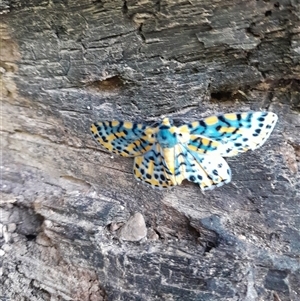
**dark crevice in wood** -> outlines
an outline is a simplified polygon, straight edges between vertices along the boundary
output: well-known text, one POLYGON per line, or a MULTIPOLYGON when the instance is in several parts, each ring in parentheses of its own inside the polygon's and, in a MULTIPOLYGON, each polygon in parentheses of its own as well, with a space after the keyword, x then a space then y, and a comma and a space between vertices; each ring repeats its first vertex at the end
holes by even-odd
POLYGON ((212 92, 211 95, 211 99, 214 99, 219 101, 223 101, 232 100, 232 94, 234 93, 227 91, 220 91, 218 92, 212 92))
POLYGON ((128 9, 127 2, 126 0, 124 1, 123 2, 122 10, 123 14, 127 14, 128 13, 128 9))
POLYGON ((116 75, 107 78, 103 80, 98 80, 91 82, 86 83, 85 86, 98 91, 112 91, 118 89, 119 89, 125 85, 123 80, 120 76, 116 75))

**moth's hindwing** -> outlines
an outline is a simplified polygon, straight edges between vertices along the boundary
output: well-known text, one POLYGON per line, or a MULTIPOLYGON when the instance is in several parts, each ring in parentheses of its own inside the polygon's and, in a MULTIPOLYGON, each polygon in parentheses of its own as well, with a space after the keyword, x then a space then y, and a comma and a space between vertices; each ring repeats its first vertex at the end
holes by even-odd
POLYGON ((161 148, 159 144, 155 142, 150 150, 150 151, 141 156, 136 157, 134 161, 134 174, 137 179, 142 181, 149 185, 150 185, 154 188, 168 188, 175 185, 174 181, 172 181, 173 174, 167 168, 164 163, 163 153, 161 148))

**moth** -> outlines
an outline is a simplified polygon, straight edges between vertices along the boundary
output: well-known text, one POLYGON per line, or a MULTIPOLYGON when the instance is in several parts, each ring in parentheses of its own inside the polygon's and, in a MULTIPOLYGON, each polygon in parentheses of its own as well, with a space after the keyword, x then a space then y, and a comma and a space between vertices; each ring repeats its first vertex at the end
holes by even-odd
POLYGON ((198 184, 202 190, 213 189, 231 181, 231 170, 223 157, 231 157, 250 150, 254 150, 263 145, 273 130, 278 119, 277 115, 271 112, 248 112, 244 113, 233 113, 210 117, 176 127, 169 118, 164 118, 155 128, 144 124, 125 121, 102 121, 92 124, 90 130, 97 142, 109 151, 125 157, 134 157, 134 165, 133 170, 135 178, 155 188, 167 188, 181 184, 184 179, 198 184))

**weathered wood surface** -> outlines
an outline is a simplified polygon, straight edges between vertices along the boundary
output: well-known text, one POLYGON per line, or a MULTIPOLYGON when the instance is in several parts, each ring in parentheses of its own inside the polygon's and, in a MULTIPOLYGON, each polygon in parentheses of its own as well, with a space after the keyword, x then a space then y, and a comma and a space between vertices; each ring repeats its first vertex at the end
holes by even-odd
POLYGON ((225 1, 83 1, 1 1, 1 93, 2 124, 1 143, 2 150, 1 248, 1 297, 10 300, 183 300, 300 300, 300 202, 299 198, 300 116, 300 64, 300 5, 298 1, 229 0, 225 1), (260 150, 228 160, 233 172, 232 183, 203 195, 195 184, 186 183, 169 191, 156 191, 136 182, 132 174, 132 160, 109 155, 96 146, 88 131, 90 123, 100 119, 122 119, 155 122, 164 115, 183 120, 193 120, 216 113, 263 109, 279 114, 279 122, 269 141, 260 150), (147 231, 147 237, 138 242, 128 241, 133 226, 137 240, 147 231))

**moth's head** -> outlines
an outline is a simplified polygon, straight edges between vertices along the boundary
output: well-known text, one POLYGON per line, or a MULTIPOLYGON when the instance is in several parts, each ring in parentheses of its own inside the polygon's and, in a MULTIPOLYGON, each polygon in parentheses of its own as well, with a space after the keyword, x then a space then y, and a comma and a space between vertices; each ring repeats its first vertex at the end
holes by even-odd
POLYGON ((157 140, 161 147, 164 148, 171 148, 175 146, 178 142, 176 131, 176 127, 173 126, 173 121, 167 118, 164 118, 161 123, 158 127, 158 131, 156 135, 157 140))

